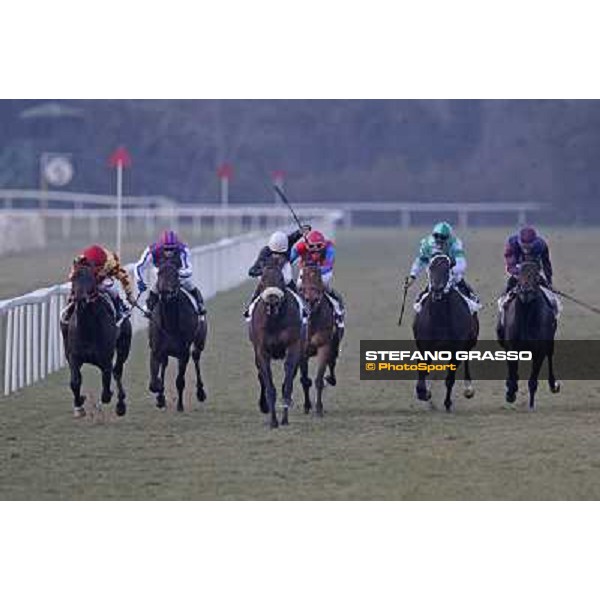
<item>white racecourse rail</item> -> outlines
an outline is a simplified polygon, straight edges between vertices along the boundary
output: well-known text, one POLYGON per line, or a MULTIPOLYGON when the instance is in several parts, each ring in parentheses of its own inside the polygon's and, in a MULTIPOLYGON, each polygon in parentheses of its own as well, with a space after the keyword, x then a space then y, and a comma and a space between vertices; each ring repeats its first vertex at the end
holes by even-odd
MULTIPOLYGON (((70 290, 70 283, 65 283, 41 289, 25 295, 0 302, 0 329, 3 337, 2 349, 4 354, 1 365, 4 396, 19 389, 32 384, 66 365, 59 325, 60 312, 65 307, 70 290)), ((265 241, 265 232, 252 232, 192 249, 192 259, 195 281, 206 299, 212 298, 219 292, 234 288, 247 279, 247 270, 265 241)), ((340 214, 332 213, 313 220, 313 225, 329 235, 334 235, 335 223, 340 214)), ((147 321, 137 309, 132 312, 132 323, 135 332, 145 328, 147 321)), ((126 266, 132 273, 133 263, 126 266)))

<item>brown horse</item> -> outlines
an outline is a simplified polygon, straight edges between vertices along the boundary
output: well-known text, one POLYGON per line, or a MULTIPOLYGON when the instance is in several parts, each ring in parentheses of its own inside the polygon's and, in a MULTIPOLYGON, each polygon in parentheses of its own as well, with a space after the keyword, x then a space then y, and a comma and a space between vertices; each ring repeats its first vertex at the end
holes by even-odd
POLYGON ((276 390, 274 385, 271 364, 272 360, 285 360, 284 365, 285 374, 282 390, 283 404, 282 425, 288 425, 288 411, 292 403, 293 382, 302 356, 303 347, 301 310, 297 301, 290 290, 286 288, 284 278, 279 265, 272 262, 264 266, 258 286, 258 298, 254 307, 250 321, 249 336, 253 345, 260 386, 260 394, 259 405, 261 412, 271 415, 270 426, 275 429, 279 424, 276 412, 276 390))
POLYGON ((316 395, 316 416, 323 416, 323 404, 322 399, 325 379, 331 386, 336 386, 335 368, 339 352, 342 331, 337 327, 333 308, 326 296, 326 291, 319 266, 307 265, 303 268, 302 277, 302 295, 309 308, 309 322, 304 354, 300 365, 301 373, 301 381, 305 395, 304 406, 305 415, 309 413, 312 407, 310 399, 310 389, 312 382, 309 376, 309 359, 316 356, 317 368, 315 379, 316 395), (326 368, 329 367, 329 375, 325 377, 326 368))

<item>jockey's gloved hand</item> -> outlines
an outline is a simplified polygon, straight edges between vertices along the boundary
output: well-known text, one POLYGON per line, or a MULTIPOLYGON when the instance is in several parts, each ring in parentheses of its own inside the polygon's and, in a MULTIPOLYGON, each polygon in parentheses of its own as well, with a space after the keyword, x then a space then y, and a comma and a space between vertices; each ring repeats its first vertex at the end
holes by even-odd
POLYGON ((301 228, 301 231, 304 233, 310 232, 311 230, 312 229, 310 224, 303 224, 301 228))
POLYGON ((140 280, 137 283, 137 287, 140 294, 147 290, 147 286, 144 281, 140 280))
POLYGON ((128 302, 131 306, 134 306, 136 303, 137 302, 133 294, 128 294, 126 298, 128 302))
POLYGON ((405 280, 404 285, 407 289, 411 287, 414 282, 415 282, 416 278, 414 275, 410 275, 405 278, 405 280))

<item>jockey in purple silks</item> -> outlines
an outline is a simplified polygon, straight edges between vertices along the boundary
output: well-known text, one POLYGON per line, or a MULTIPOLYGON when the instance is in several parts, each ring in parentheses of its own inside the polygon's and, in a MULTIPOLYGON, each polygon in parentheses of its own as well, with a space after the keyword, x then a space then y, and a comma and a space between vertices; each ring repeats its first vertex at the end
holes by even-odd
POLYGON ((501 300, 501 304, 510 298, 510 293, 517 284, 519 271, 522 263, 528 261, 537 263, 544 276, 539 278, 542 289, 557 318, 561 311, 561 304, 552 287, 553 277, 553 271, 548 244, 531 226, 524 226, 518 232, 507 239, 505 246, 504 255, 506 271, 509 276, 507 282, 504 296, 501 300))
MULTIPOLYGON (((193 283, 191 256, 189 247, 180 240, 174 231, 168 230, 162 233, 159 240, 146 248, 133 269, 138 290, 142 294, 147 288, 145 277, 148 268, 158 269, 161 261, 170 259, 174 257, 179 261, 179 275, 181 288, 190 293, 198 304, 198 315, 207 314, 201 292, 193 283)), ((158 297, 157 292, 154 287, 149 293, 147 303, 147 308, 150 312, 156 304, 158 297)))
POLYGON ((530 261, 537 262, 544 276, 542 284, 551 290, 552 284, 553 270, 548 245, 544 239, 538 235, 535 229, 529 225, 521 228, 519 232, 509 237, 506 242, 504 253, 506 271, 509 276, 506 288, 506 293, 513 289, 517 282, 517 277, 521 263, 525 261, 530 261))

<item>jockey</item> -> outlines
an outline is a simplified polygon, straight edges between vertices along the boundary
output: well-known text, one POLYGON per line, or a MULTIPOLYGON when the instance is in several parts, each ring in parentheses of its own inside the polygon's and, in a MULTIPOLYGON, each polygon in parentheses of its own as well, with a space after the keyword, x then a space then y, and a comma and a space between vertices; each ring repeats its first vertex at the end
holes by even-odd
MULTIPOLYGON (((121 264, 117 254, 99 245, 93 245, 84 249, 76 259, 69 275, 69 280, 71 280, 76 265, 83 263, 93 266, 97 282, 98 291, 105 293, 111 298, 115 307, 117 322, 127 315, 127 309, 122 300, 115 284, 115 279, 121 283, 129 304, 133 306, 136 302, 133 293, 133 287, 130 276, 121 264)), ((68 320, 73 306, 72 301, 64 312, 63 321, 68 320)))
POLYGON ((298 241, 292 249, 290 256, 290 261, 293 265, 298 259, 300 262, 300 271, 298 281, 298 287, 302 288, 302 268, 305 264, 309 263, 317 265, 321 268, 322 279, 326 289, 326 295, 333 306, 338 327, 343 328, 345 311, 344 305, 341 297, 332 287, 333 272, 335 260, 335 246, 331 240, 327 240, 323 234, 317 230, 313 230, 302 240, 298 241))
POLYGON ((467 266, 465 251, 462 242, 453 232, 451 225, 446 222, 439 222, 434 227, 431 234, 421 240, 420 244, 419 253, 412 265, 409 276, 406 280, 407 287, 411 286, 423 269, 427 267, 432 257, 437 254, 446 254, 453 262, 452 275, 455 286, 462 295, 476 303, 480 302, 473 290, 464 278, 467 266))
MULTIPOLYGON (((296 230, 289 235, 282 231, 277 231, 272 234, 269 239, 268 244, 261 249, 256 260, 249 270, 248 275, 253 278, 261 277, 263 268, 272 258, 280 258, 282 265, 281 269, 286 286, 298 297, 295 283, 293 282, 292 271, 290 263, 290 252, 295 243, 304 235, 311 230, 310 225, 303 225, 301 229, 296 230)), ((255 302, 259 294, 258 288, 256 288, 243 314, 244 318, 249 319, 251 314, 251 309, 255 302)))
POLYGON ((517 277, 521 263, 525 261, 532 261, 537 263, 543 272, 544 277, 540 283, 550 290, 552 289, 552 284, 553 270, 548 246, 545 240, 537 234, 536 230, 530 226, 526 226, 521 228, 519 232, 509 237, 506 242, 504 253, 506 271, 509 276, 506 287, 505 294, 509 293, 513 289, 517 282, 517 277))
MULTIPOLYGON (((175 232, 171 230, 166 230, 161 235, 158 241, 147 247, 136 264, 134 270, 138 291, 142 294, 147 288, 145 277, 148 268, 158 269, 161 261, 175 256, 179 262, 179 277, 181 287, 192 295, 198 306, 198 315, 206 315, 203 298, 201 292, 194 284, 192 278, 192 267, 189 247, 180 240, 175 232)), ((158 300, 158 295, 155 287, 149 291, 147 302, 147 310, 152 311, 158 300)))

